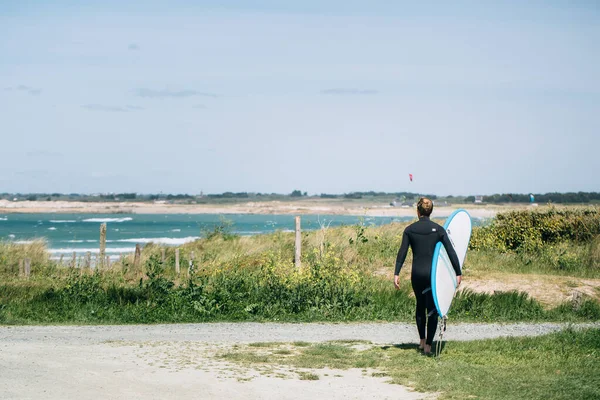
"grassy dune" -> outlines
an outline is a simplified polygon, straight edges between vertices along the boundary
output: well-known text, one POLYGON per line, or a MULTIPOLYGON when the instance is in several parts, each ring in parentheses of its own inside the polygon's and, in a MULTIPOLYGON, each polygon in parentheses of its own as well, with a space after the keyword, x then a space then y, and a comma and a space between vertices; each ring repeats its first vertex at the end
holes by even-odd
MULTIPOLYGON (((175 249, 167 247, 165 263, 161 259, 162 248, 153 244, 144 247, 140 264, 134 265, 133 256, 126 257, 106 268, 93 271, 56 265, 48 257, 43 241, 26 245, 0 244, 0 323, 141 323, 233 320, 328 321, 371 320, 412 321, 414 306, 409 280, 410 256, 402 273, 402 290, 394 291, 390 281, 403 230, 407 224, 396 223, 379 227, 351 226, 304 232, 302 239, 302 269, 294 268, 294 234, 281 232, 244 238, 231 234, 225 223, 205 233, 203 239, 181 247, 181 274, 175 274, 175 249), (28 279, 18 276, 19 262, 25 255, 32 259, 32 276, 28 279), (193 271, 187 269, 192 252, 195 256, 193 271)), ((464 268, 465 276, 483 276, 487 273, 538 274, 577 278, 600 278, 600 212, 594 208, 589 210, 509 213, 484 227, 476 228, 464 268)), ((576 321, 600 319, 600 307, 594 297, 583 298, 575 305, 567 303, 551 308, 545 307, 526 293, 511 291, 488 294, 463 289, 457 296, 450 315, 454 320, 477 321, 514 321, 537 320, 576 321)))

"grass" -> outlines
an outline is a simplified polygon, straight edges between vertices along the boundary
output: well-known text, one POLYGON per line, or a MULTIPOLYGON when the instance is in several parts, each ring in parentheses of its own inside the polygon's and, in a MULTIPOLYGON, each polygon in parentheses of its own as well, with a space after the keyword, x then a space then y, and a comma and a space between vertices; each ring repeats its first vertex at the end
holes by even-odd
POLYGON ((320 380, 319 375, 315 374, 315 373, 303 371, 299 371, 298 373, 300 381, 301 380, 320 380))
MULTIPOLYGON (((285 232, 238 238, 219 226, 211 237, 187 244, 181 248, 180 264, 186 266, 193 251, 196 256, 195 269, 190 276, 184 267, 180 276, 175 273, 175 249, 167 247, 165 264, 160 263, 161 247, 150 244, 143 249, 141 265, 135 267, 131 258, 125 257, 107 270, 94 272, 59 266, 49 259, 43 241, 25 245, 0 243, 0 324, 104 324, 227 321, 413 321, 414 302, 409 280, 410 271, 402 270, 402 290, 394 291, 390 279, 405 223, 393 223, 380 227, 349 226, 302 233, 303 258, 301 270, 294 267, 294 234, 285 232), (18 276, 19 261, 26 256, 32 259, 32 276, 28 279, 18 276)), ((544 274, 571 277, 573 282, 577 279, 600 277, 600 239, 596 237, 588 243, 565 241, 542 247, 541 254, 510 251, 470 250, 464 267, 465 275, 484 277, 490 273, 544 274)), ((600 320, 600 303, 587 299, 577 311, 566 304, 549 310, 523 292, 485 294, 463 291, 456 297, 450 316, 454 321, 499 322, 528 321, 579 321, 600 320)))
POLYGON ((600 398, 600 329, 574 330, 568 329, 557 333, 533 338, 504 338, 466 342, 446 342, 442 355, 439 359, 422 356, 414 344, 399 344, 391 346, 372 346, 365 350, 357 350, 349 343, 324 343, 296 348, 292 355, 281 356, 277 354, 277 345, 272 346, 269 352, 258 357, 253 355, 252 347, 220 355, 224 359, 249 365, 260 364, 280 365, 313 370, 325 368, 342 369, 356 368, 363 369, 375 369, 374 376, 388 376, 391 383, 409 386, 420 392, 440 393, 440 399, 460 399, 469 398, 494 399, 587 399, 600 398))
POLYGON ((469 271, 479 273, 494 272, 567 276, 583 278, 600 278, 600 265, 597 264, 600 259, 593 243, 577 244, 566 242, 549 247, 544 251, 532 253, 507 252, 503 253, 491 250, 469 250, 465 266, 469 271))

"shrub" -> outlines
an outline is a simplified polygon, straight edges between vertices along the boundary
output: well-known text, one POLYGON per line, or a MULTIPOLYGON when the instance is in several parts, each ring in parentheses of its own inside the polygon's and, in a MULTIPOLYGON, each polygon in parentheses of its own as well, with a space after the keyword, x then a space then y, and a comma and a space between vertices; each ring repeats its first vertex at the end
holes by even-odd
POLYGON ((558 209, 553 207, 543 211, 513 211, 499 214, 488 226, 474 227, 469 248, 476 250, 483 249, 495 249, 501 251, 540 251, 545 245, 567 240, 577 243, 586 243, 592 240, 594 236, 600 234, 600 212, 598 208, 575 209, 558 209))

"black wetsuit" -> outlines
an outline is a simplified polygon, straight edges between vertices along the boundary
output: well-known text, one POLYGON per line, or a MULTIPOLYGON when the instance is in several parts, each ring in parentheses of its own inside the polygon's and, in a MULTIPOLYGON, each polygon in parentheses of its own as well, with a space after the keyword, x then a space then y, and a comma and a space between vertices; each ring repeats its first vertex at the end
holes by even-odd
POLYGON ((431 290, 431 270, 434 250, 438 242, 442 242, 447 252, 457 276, 461 275, 459 260, 444 228, 433 222, 427 217, 420 217, 418 222, 413 223, 404 230, 401 246, 396 259, 395 275, 398 275, 407 255, 409 244, 412 249, 413 257, 411 280, 416 299, 416 322, 421 340, 426 338, 426 344, 431 345, 437 328, 438 316, 431 290), (425 336, 426 319, 427 323, 427 336, 425 336), (426 318, 426 308, 428 313, 426 318))

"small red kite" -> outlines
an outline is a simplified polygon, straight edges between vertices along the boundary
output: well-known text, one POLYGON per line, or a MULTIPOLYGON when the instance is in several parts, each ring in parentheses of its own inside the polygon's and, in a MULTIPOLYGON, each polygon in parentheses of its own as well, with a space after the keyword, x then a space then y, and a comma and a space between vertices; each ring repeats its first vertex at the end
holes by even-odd
POLYGON ((409 174, 410 183, 411 182, 413 181, 413 174, 409 174))

